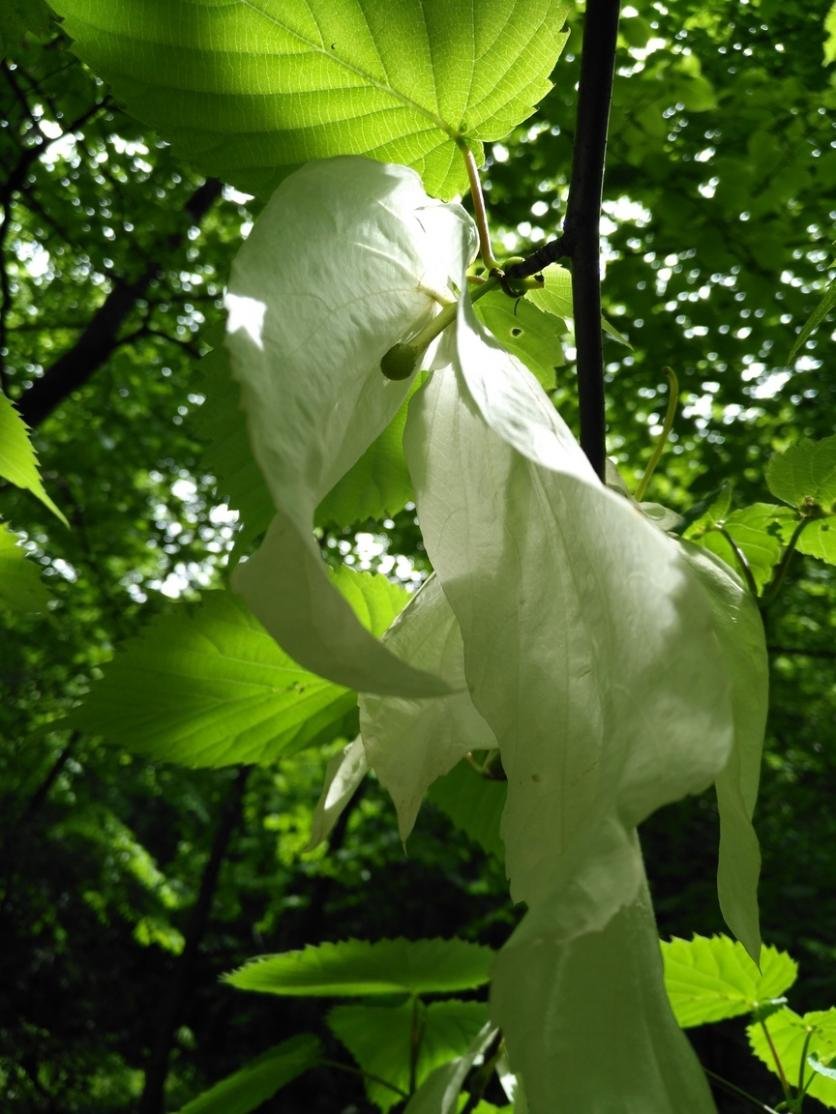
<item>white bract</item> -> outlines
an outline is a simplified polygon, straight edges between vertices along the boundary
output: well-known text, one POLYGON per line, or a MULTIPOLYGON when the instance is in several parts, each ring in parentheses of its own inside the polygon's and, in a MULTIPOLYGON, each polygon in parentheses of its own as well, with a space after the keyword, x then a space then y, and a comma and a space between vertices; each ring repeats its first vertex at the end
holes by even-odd
POLYGON ((474 704, 496 734, 509 784, 502 830, 513 897, 528 902, 530 911, 498 962, 493 985, 494 1016, 506 1035, 513 1064, 521 1069, 532 1110, 549 1110, 548 1096, 582 1098, 603 1040, 629 1038, 607 1006, 609 965, 598 951, 605 936, 607 954, 628 956, 635 975, 625 985, 634 1040, 610 1083, 630 1070, 643 1081, 623 1110, 675 1110, 674 1079, 685 1080, 694 1112, 711 1109, 707 1090, 665 1004, 653 919, 643 900, 644 873, 634 827, 659 806, 706 787, 727 764, 733 741, 731 695, 707 597, 683 550, 626 501, 599 483, 574 439, 526 368, 487 338, 465 301, 460 308, 454 367, 437 372, 412 402, 405 440, 425 544, 447 598, 461 626, 466 676, 474 704), (573 1027, 571 1002, 581 993, 597 1005, 597 1026, 573 1027), (656 1040, 673 1068, 657 1074, 646 1059, 656 1040), (573 955, 582 961, 584 991, 567 981, 573 955), (646 990, 634 989, 639 969, 646 990))
MULTIPOLYGON (((424 695, 444 691, 443 682, 403 665, 362 628, 343 599, 329 583, 312 530, 314 509, 395 415, 410 386, 389 381, 380 374, 380 359, 392 345, 413 335, 440 310, 436 295, 450 296, 450 280, 458 281, 476 248, 475 227, 463 209, 428 198, 415 171, 350 156, 307 165, 280 184, 233 264, 228 298, 229 322, 228 344, 234 374, 241 384, 253 451, 279 512, 258 554, 235 573, 234 586, 288 653, 313 671, 358 690, 424 695)), ((431 351, 423 366, 433 366, 431 351)))

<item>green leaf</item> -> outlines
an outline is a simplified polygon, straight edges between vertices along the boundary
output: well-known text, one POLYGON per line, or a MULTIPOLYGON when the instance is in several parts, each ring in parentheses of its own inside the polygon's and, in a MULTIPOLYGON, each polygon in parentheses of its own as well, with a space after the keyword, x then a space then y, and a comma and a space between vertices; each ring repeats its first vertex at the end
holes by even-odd
POLYGON ((763 1003, 779 997, 794 983, 797 975, 797 964, 787 953, 770 946, 763 947, 760 952, 760 970, 741 943, 724 936, 707 937, 696 935, 689 941, 677 938, 661 943, 667 994, 679 1025, 684 1028, 722 1020, 751 1012, 763 1003))
POLYGON ((786 527, 797 521, 797 516, 787 507, 769 503, 756 503, 715 520, 707 529, 697 524, 688 531, 688 537, 718 556, 739 575, 741 571, 741 562, 735 551, 736 546, 744 558, 759 593, 769 584, 774 569, 780 560, 785 546, 786 527))
POLYGON ((64 525, 68 525, 66 518, 48 495, 41 481, 36 454, 28 435, 27 426, 11 402, 0 391, 0 478, 8 480, 16 486, 34 494, 64 525))
POLYGON ((832 565, 836 565, 836 516, 831 515, 825 518, 808 522, 798 539, 796 548, 804 554, 821 559, 832 565))
POLYGON ((293 166, 341 154, 363 154, 416 167, 432 194, 448 197, 465 190, 467 180, 456 142, 467 141, 482 161, 481 141, 500 139, 529 115, 551 86, 548 78, 568 35, 562 29, 569 5, 562 0, 497 0, 479 9, 438 0, 406 0, 396 5, 373 0, 350 0, 336 5, 325 0, 200 0, 174 6, 162 0, 133 0, 128 6, 105 0, 52 0, 80 56, 108 81, 133 114, 157 127, 185 157, 217 176, 263 196, 293 166))
POLYGON ((263 1104, 285 1085, 319 1062, 322 1056, 321 1042, 315 1035, 301 1034, 283 1042, 259 1056, 244 1067, 221 1081, 180 1109, 178 1114, 249 1114, 263 1104))
MULTIPOLYGON (((464 1054, 432 1071, 415 1092, 406 1107, 405 1114, 450 1114, 459 1109, 459 1099, 462 1087, 475 1063, 496 1037, 497 1029, 488 1022, 479 1031, 464 1054)), ((479 1114, 481 1103, 474 1109, 474 1114, 479 1114)), ((496 1108, 488 1106, 486 1111, 496 1108)))
MULTIPOLYGON (((829 314, 836 303, 836 283, 831 282, 822 298, 805 323, 796 338, 787 358, 787 364, 791 366, 794 362, 805 343, 829 314)), ((836 43, 836 4, 831 12, 833 28, 832 34, 834 43, 836 43)))
POLYGON ((756 603, 741 581, 720 562, 707 553, 685 543, 684 550, 704 588, 711 611, 716 642, 715 653, 724 670, 730 686, 733 729, 733 745, 727 762, 715 779, 720 823, 720 841, 717 880, 719 901, 724 920, 756 962, 760 947, 760 935, 757 890, 761 861, 759 845, 752 821, 758 793, 764 733, 768 706, 768 660, 763 624, 756 603))
POLYGON ((436 577, 432 575, 416 594, 383 641, 403 660, 412 665, 445 677, 454 691, 450 695, 428 699, 363 695, 360 700, 360 729, 368 761, 395 804, 401 838, 407 840, 426 792, 431 783, 454 767, 469 750, 493 749, 497 744, 493 734, 473 705, 465 683, 461 636, 458 625, 436 577))
POLYGON ((24 613, 36 612, 45 609, 49 596, 41 578, 37 565, 27 559, 24 551, 20 546, 17 536, 4 524, 0 522, 0 603, 14 611, 24 613))
POLYGON ((411 1078, 410 1062, 415 1038, 419 1040, 415 1080, 420 1085, 435 1069, 456 1057, 465 1055, 475 1038, 486 1026, 486 1006, 476 1002, 448 1001, 425 1004, 409 1000, 397 1006, 359 1005, 337 1006, 328 1013, 328 1027, 351 1053, 362 1070, 390 1082, 397 1091, 370 1078, 365 1081, 368 1099, 384 1112, 400 1101, 399 1093, 408 1095, 411 1078))
POLYGON ((354 940, 329 943, 252 960, 236 971, 223 978, 238 989, 288 996, 361 996, 371 995, 449 993, 477 988, 487 983, 493 955, 491 949, 457 939, 430 939, 424 940, 386 939, 373 942, 354 940))
POLYGON ((472 221, 458 205, 443 205, 428 198, 413 171, 356 158, 310 164, 285 180, 263 211, 233 264, 228 301, 230 312, 228 341, 234 374, 241 383, 252 449, 279 512, 256 555, 234 571, 233 584, 274 637, 299 663, 317 673, 360 690, 431 696, 447 690, 442 680, 407 667, 361 628, 329 582, 312 527, 316 507, 392 420, 412 387, 409 383, 388 381, 380 372, 381 357, 393 345, 430 322, 440 308, 435 293, 448 289, 452 275, 457 279, 475 251, 476 235, 472 221))
MULTIPOLYGON (((769 1034, 786 1076, 791 1080, 798 1079, 801 1067, 801 1057, 806 1045, 808 1071, 804 1075, 804 1084, 811 1080, 806 1092, 829 1108, 836 1108, 836 1080, 810 1067, 809 1057, 813 1056, 827 1064, 836 1056, 836 1008, 810 1012, 801 1016, 786 1008, 770 1016, 766 1023, 769 1034)), ((778 1075, 773 1055, 762 1026, 756 1023, 746 1029, 752 1051, 774 1074, 778 1075)))
POLYGON ((328 837, 334 825, 353 796, 368 770, 368 765, 362 739, 358 736, 330 760, 326 768, 322 792, 314 810, 311 822, 311 834, 306 850, 310 851, 328 837))
POLYGON ((3 8, 0 12, 0 61, 22 43, 27 33, 43 36, 48 35, 52 29, 52 14, 44 0, 4 0, 3 8))
POLYGON ((476 316, 502 346, 522 361, 537 378, 544 389, 553 390, 556 386, 555 370, 564 364, 562 344, 567 329, 552 314, 543 312, 525 298, 512 300, 500 289, 479 300, 475 308, 476 316))
POLYGON ((490 854, 501 860, 503 856, 503 847, 500 835, 500 822, 506 799, 506 786, 504 781, 481 776, 467 761, 461 761, 448 773, 431 784, 426 799, 441 809, 454 825, 490 854))
MULTIPOLYGON (((571 322, 574 316, 572 296, 571 273, 564 268, 557 266, 548 266, 543 273, 544 282, 541 287, 537 287, 529 291, 526 296, 541 311, 561 319, 564 323, 571 322)), ((632 350, 630 342, 602 316, 602 330, 613 339, 632 350)))
POLYGON ((836 511, 836 434, 819 441, 803 440, 782 453, 772 457, 767 467, 766 474, 767 483, 772 494, 790 505, 800 507, 806 503, 814 503, 827 512, 836 511))
POLYGON ((104 669, 104 674, 71 717, 73 723, 112 742, 153 758, 195 767, 272 762, 281 755, 301 749, 330 728, 337 729, 356 701, 354 694, 299 667, 281 649, 233 594, 219 591, 206 593, 198 604, 178 603, 166 613, 154 618, 139 636, 125 644, 104 669))

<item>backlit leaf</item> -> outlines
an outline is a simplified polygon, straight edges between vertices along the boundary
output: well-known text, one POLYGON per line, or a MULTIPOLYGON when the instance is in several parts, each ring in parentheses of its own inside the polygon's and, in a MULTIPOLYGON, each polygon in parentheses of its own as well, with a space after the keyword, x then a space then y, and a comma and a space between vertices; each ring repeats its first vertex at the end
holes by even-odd
MULTIPOLYGON (((397 1006, 362 1005, 337 1006, 328 1013, 328 1026, 351 1053, 362 1070, 390 1083, 403 1094, 408 1094, 411 1072, 410 1064, 415 1040, 419 1041, 414 1080, 420 1084, 438 1067, 467 1053, 469 1046, 485 1027, 487 1010, 484 1004, 476 1002, 446 1001, 427 1004, 407 1001, 397 1006)), ((385 1087, 374 1078, 366 1078, 366 1092, 369 1100, 384 1112, 401 1100, 397 1091, 390 1087, 385 1087)))
MULTIPOLYGON (((827 1064, 836 1054, 836 1008, 820 1011, 812 1011, 801 1016, 786 1007, 770 1016, 766 1022, 770 1038, 786 1075, 793 1081, 799 1078, 802 1055, 813 1055, 827 1064)), ((804 1083, 811 1079, 807 1092, 829 1108, 836 1108, 836 1080, 816 1071, 805 1061, 804 1083)), ((761 1025, 755 1022, 746 1029, 752 1051, 773 1072, 778 1075, 773 1054, 761 1025)))
POLYGON ((780 997, 795 982, 798 966, 788 954, 770 946, 763 947, 760 952, 760 970, 741 943, 724 936, 707 937, 695 935, 691 941, 675 938, 661 944, 664 966, 666 990, 678 1023, 684 1028, 717 1021, 751 1012, 761 1003, 780 997))
POLYGON ((311 833, 307 850, 311 850, 328 837, 334 825, 353 796, 368 770, 368 765, 362 741, 358 736, 330 760, 326 769, 322 791, 313 813, 311 824, 311 833))
POLYGON ((826 511, 834 511, 836 502, 836 434, 817 442, 803 440, 782 453, 772 457, 767 467, 766 476, 769 489, 774 496, 793 506, 800 506, 807 500, 818 505, 826 511))
POLYGON ((244 1067, 221 1081, 180 1109, 178 1114, 248 1114, 261 1106, 285 1085, 320 1061, 322 1054, 321 1042, 313 1035, 303 1034, 294 1037, 267 1051, 244 1067))
POLYGON ((482 161, 481 141, 500 139, 529 115, 551 86, 548 78, 565 41, 566 0, 498 0, 476 7, 439 0, 404 0, 396 5, 376 0, 225 0, 201 0, 172 4, 162 0, 133 0, 129 5, 103 0, 53 0, 78 53, 108 81, 133 114, 155 126, 181 153, 213 174, 263 196, 295 165, 343 154, 363 154, 416 167, 432 194, 449 197, 466 189, 467 178, 456 141, 467 140, 482 161))
POLYGON ((427 939, 423 940, 388 939, 371 942, 355 940, 327 943, 281 954, 253 959, 224 979, 238 989, 288 996, 353 996, 438 993, 449 993, 476 988, 486 983, 494 953, 488 948, 460 940, 427 939))
POLYGON ((179 603, 151 621, 141 634, 119 649, 72 718, 73 723, 114 743, 153 758, 195 767, 269 762, 314 740, 330 727, 337 728, 356 703, 354 694, 299 667, 277 645, 236 596, 228 592, 208 592, 198 604, 179 603))
MULTIPOLYGON (((493 1025, 486 1023, 474 1037, 466 1053, 435 1069, 419 1087, 410 1100, 404 1114, 451 1114, 459 1108, 458 1101, 462 1087, 473 1065, 495 1038, 497 1031, 493 1025)), ((479 1114, 480 1107, 476 1106, 473 1114, 479 1114)))
POLYGON ((41 480, 36 454, 30 440, 26 424, 16 409, 6 396, 0 392, 0 478, 7 480, 16 486, 34 494, 64 525, 68 525, 66 518, 47 493, 41 480))

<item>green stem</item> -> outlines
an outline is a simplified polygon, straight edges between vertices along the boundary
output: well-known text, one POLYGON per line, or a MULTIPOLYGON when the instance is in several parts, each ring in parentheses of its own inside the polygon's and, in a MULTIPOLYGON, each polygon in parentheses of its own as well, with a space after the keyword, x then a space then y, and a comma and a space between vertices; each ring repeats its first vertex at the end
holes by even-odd
POLYGON ((791 1105, 793 1101, 793 1097, 778 1053, 768 1029, 765 1019, 762 1018, 758 1020, 762 1029, 771 1053, 781 1085, 785 1101, 791 1105))
POLYGON ((325 1058, 319 1061, 319 1066, 326 1067, 330 1069, 337 1070, 360 1078, 369 1080, 378 1084, 394 1092, 400 1097, 405 1099, 409 1097, 407 1093, 397 1086, 375 1074, 338 1061, 325 1058))
POLYGON ((754 598, 757 599, 758 591, 756 583, 746 556, 734 540, 725 527, 721 526, 714 527, 720 535, 724 538, 731 548, 746 583, 754 598))
POLYGON ((764 1114, 778 1114, 777 1111, 746 1091, 730 1081, 708 1069, 704 1068, 705 1074, 716 1083, 730 1092, 748 1101, 764 1114))
POLYGON ((663 370, 668 382, 668 400, 666 413, 661 432, 656 441, 653 452, 635 494, 635 498, 638 503, 643 501, 651 479, 661 457, 669 437, 675 417, 679 398, 679 384, 675 374, 671 368, 665 366, 663 370))
POLYGON ((777 569, 765 592, 761 605, 761 610, 766 610, 774 601, 781 589, 799 539, 804 529, 814 518, 810 516, 803 516, 795 527, 777 569))
POLYGON ((484 264, 489 273, 499 268, 499 264, 493 253, 485 203, 479 173, 473 153, 463 140, 458 142, 465 161, 474 211, 474 218, 479 232, 481 257, 484 264))
POLYGON ((800 1097, 799 1110, 801 1109, 801 1103, 806 1092, 816 1073, 812 1071, 806 1087, 804 1081, 804 1076, 807 1056, 811 1039, 813 1034, 811 1030, 807 1032, 802 1049, 799 1068, 798 1089, 800 1097))

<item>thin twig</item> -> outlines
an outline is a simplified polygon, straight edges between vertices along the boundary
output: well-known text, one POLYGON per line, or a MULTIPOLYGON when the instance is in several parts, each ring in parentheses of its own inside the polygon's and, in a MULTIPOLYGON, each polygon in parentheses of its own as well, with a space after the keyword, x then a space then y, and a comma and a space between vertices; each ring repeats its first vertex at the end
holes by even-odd
POLYGON ((760 1100, 735 1084, 707 1068, 704 1068, 705 1073, 711 1080, 731 1093, 748 1101, 764 1114, 779 1114, 774 1108, 764 1103, 760 1100))
POLYGON ((671 368, 665 367, 663 371, 668 381, 669 390, 667 407, 662 429, 657 439, 650 459, 636 491, 635 496, 637 502, 643 501, 651 479, 658 464, 668 440, 676 414, 679 394, 679 387, 677 377, 671 368))

